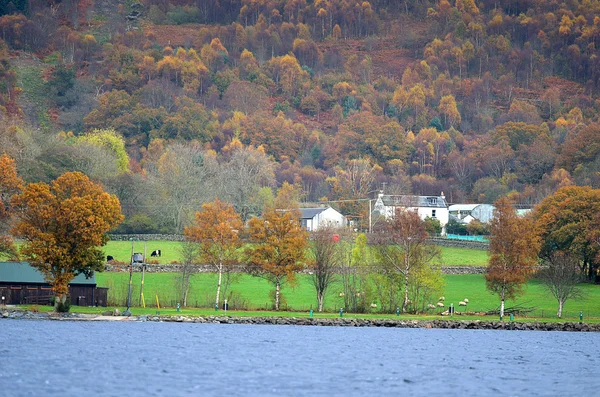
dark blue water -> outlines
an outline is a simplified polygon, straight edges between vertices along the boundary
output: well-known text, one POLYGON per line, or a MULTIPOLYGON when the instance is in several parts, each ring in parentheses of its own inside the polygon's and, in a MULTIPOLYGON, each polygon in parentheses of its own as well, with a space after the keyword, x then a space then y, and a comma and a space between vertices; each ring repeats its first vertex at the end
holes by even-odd
POLYGON ((1 320, 0 325, 0 396, 191 396, 256 395, 306 396, 323 395, 360 396, 382 395, 459 396, 503 395, 510 396, 592 396, 600 394, 600 333, 373 328, 361 328, 118 322, 68 322, 1 320))

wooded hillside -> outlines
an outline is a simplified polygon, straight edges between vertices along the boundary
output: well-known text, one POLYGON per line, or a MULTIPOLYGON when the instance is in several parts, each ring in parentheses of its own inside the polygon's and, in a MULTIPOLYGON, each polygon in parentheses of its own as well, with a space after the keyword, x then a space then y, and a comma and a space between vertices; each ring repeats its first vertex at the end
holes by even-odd
MULTIPOLYGON (((201 205, 217 197, 232 204, 245 220, 273 199, 275 189, 286 181, 297 186, 304 201, 363 199, 384 186, 387 193, 439 194, 443 191, 450 203, 473 202, 491 203, 501 196, 511 195, 523 206, 532 206, 561 187, 574 184, 600 187, 600 127, 598 123, 600 72, 600 1, 482 0, 431 1, 267 0, 147 0, 143 2, 102 0, 0 0, 0 150, 16 160, 19 173, 26 181, 50 181, 67 171, 82 171, 120 198, 126 218, 121 231, 181 231, 201 205)), ((369 207, 360 202, 343 206, 348 215, 364 218, 369 207)))

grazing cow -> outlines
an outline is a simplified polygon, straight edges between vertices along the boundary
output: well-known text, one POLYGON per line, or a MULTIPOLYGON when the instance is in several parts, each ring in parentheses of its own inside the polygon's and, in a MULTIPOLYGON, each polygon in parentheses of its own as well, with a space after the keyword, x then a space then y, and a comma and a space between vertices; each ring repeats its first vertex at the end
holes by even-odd
POLYGON ((110 261, 114 260, 114 257, 110 255, 109 254, 106 258, 107 262, 110 261))
POLYGON ((161 257, 161 250, 159 249, 160 250, 156 250, 152 251, 151 256, 152 257, 161 257))

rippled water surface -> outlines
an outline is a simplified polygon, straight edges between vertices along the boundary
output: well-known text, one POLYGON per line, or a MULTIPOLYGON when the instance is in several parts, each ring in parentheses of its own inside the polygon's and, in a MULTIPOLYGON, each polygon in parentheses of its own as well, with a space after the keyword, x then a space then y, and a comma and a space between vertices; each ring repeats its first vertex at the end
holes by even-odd
POLYGON ((309 396, 320 395, 366 396, 379 395, 452 396, 506 395, 515 396, 596 396, 600 389, 600 334, 559 332, 319 327, 122 322, 71 322, 4 320, 0 322, 0 396, 192 396, 255 395, 309 396))

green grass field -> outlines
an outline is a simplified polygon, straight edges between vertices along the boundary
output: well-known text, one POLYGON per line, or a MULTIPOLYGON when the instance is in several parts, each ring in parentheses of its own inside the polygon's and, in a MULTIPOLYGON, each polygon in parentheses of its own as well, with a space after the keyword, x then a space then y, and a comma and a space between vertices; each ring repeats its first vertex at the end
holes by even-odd
MULTIPOLYGON (((157 260, 162 264, 169 264, 173 262, 179 262, 180 256, 180 251, 181 243, 173 241, 159 241, 158 240, 145 242, 137 241, 133 241, 133 248, 135 253, 142 253, 146 252, 147 261, 157 260), (160 248, 162 256, 159 258, 151 258, 151 252, 160 248)), ((106 255, 111 255, 118 261, 129 263, 132 251, 132 242, 128 241, 110 241, 102 248, 106 255)))
MULTIPOLYGON (((180 249, 181 243, 170 241, 155 241, 139 242, 137 241, 133 243, 133 248, 135 252, 144 253, 145 248, 148 261, 157 260, 162 264, 168 264, 180 261, 180 249), (162 253, 161 258, 154 258, 150 257, 151 252, 156 249, 160 249, 162 253)), ((446 266, 486 266, 488 259, 488 251, 462 248, 440 247, 442 254, 440 264, 446 266)), ((131 257, 132 247, 132 243, 128 241, 109 241, 103 249, 106 255, 111 255, 117 260, 122 262, 129 263, 131 257)))
MULTIPOLYGON (((473 312, 485 312, 499 308, 499 297, 487 292, 483 275, 447 275, 444 293, 446 307, 453 303, 458 313, 466 310, 457 303, 465 298, 469 298, 468 311, 473 312)), ((273 288, 265 281, 245 274, 240 276, 239 281, 231 286, 230 291, 234 292, 230 303, 230 307, 253 311, 270 309, 269 293, 273 288)), ((540 283, 534 280, 527 285, 526 293, 515 301, 506 301, 507 308, 518 306, 534 309, 526 317, 551 319, 555 316, 557 305, 556 300, 547 294, 540 283)), ((158 295, 162 306, 174 307, 177 302, 176 273, 146 273, 144 293, 147 306, 156 306, 156 295, 158 295)), ((307 275, 299 275, 296 286, 287 285, 281 290, 284 298, 282 307, 299 312, 305 312, 316 307, 316 299, 314 289, 307 275)), ((567 301, 564 310, 564 318, 578 319, 579 311, 583 311, 586 318, 600 318, 600 286, 585 284, 581 286, 585 293, 583 299, 567 301)), ((212 308, 216 289, 216 274, 194 274, 188 301, 188 305, 212 308)), ((125 273, 98 273, 97 278, 99 286, 109 287, 109 305, 124 307, 126 300, 129 274, 125 273)), ((339 284, 331 287, 326 302, 326 309, 335 314, 343 304, 342 299, 338 296, 342 288, 339 284)), ((141 274, 135 273, 133 285, 133 305, 138 306, 141 274)))

